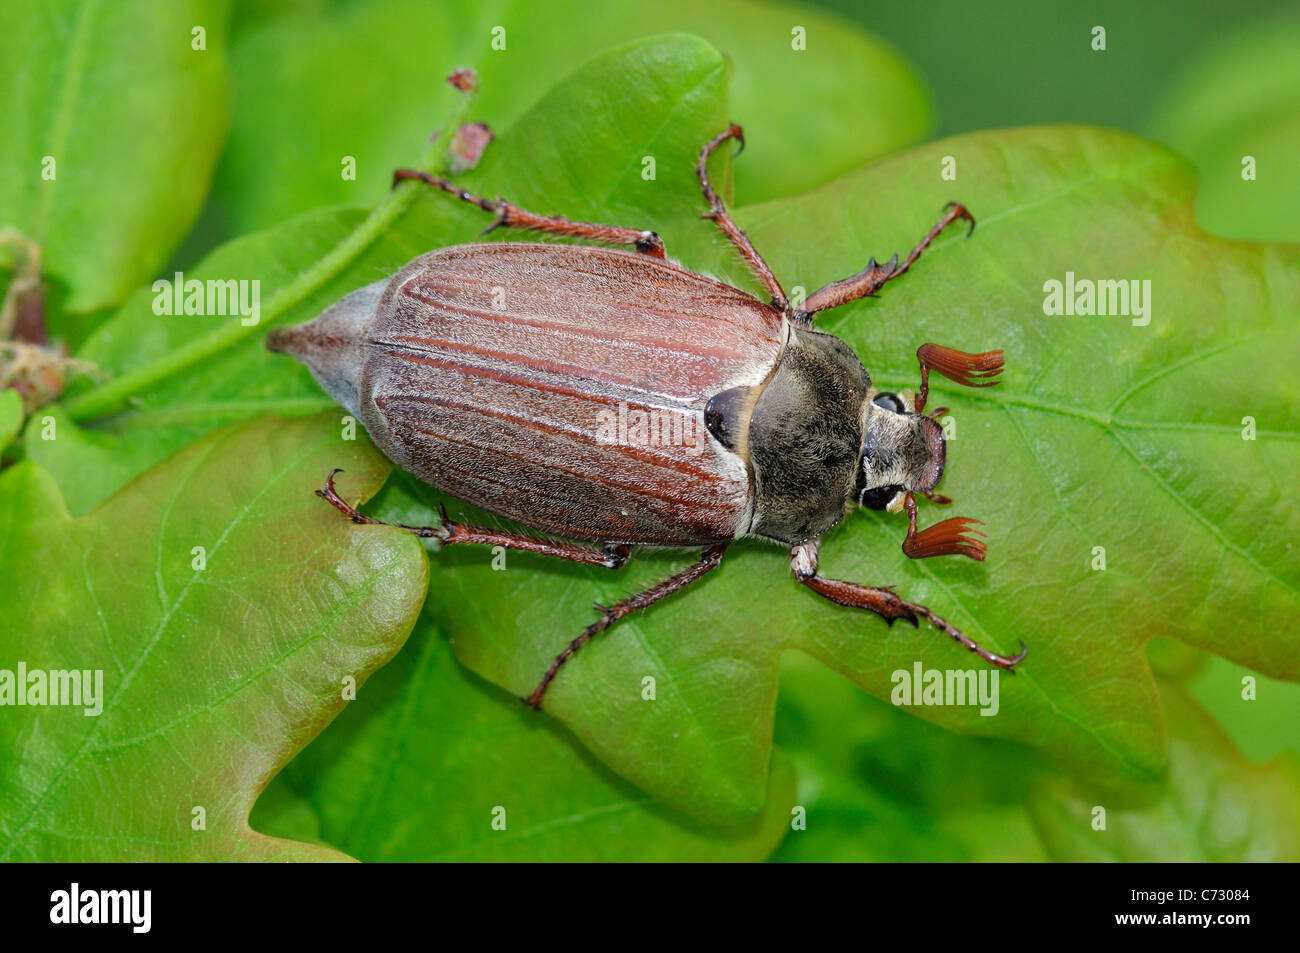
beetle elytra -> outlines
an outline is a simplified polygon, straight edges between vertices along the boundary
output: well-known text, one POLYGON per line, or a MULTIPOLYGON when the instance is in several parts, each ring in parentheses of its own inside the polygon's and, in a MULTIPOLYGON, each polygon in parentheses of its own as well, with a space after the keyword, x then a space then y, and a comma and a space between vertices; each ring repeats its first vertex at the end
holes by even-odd
MULTIPOLYGON (((1013 671, 1026 652, 1006 657, 980 646, 927 607, 883 589, 827 578, 817 572, 820 540, 854 504, 908 514, 904 553, 915 559, 957 554, 983 561, 986 547, 970 519, 956 516, 919 531, 917 496, 948 504, 936 491, 947 459, 940 409, 925 415, 930 371, 969 387, 993 386, 1003 366, 1002 351, 972 354, 929 343, 919 347, 920 387, 916 393, 880 393, 848 344, 813 327, 815 314, 868 295, 907 272, 941 231, 956 221, 975 222, 965 207, 953 203, 910 253, 823 287, 795 309, 762 257, 732 219, 708 180, 707 162, 714 149, 743 132, 734 124, 701 148, 696 171, 713 221, 735 246, 770 298, 767 302, 666 260, 664 242, 652 231, 579 222, 530 212, 502 200, 485 200, 423 171, 397 170, 393 183, 417 179, 494 214, 492 225, 580 238, 612 246, 491 242, 441 248, 418 257, 393 276, 351 293, 309 323, 271 332, 267 345, 304 361, 323 388, 361 420, 381 452, 416 477, 467 502, 547 534, 551 538, 473 527, 443 517, 437 526, 401 528, 445 544, 485 543, 618 569, 636 546, 701 547, 699 560, 645 591, 599 610, 600 617, 563 648, 526 702, 536 708, 566 660, 615 621, 693 583, 718 565, 731 542, 752 535, 789 546, 791 569, 800 583, 838 604, 872 611, 889 622, 925 620, 996 667, 1013 671), (656 420, 671 433, 699 433, 694 441, 609 440, 598 425, 613 412, 656 420)), ((337 494, 332 472, 319 494, 356 523, 374 523, 337 494)))

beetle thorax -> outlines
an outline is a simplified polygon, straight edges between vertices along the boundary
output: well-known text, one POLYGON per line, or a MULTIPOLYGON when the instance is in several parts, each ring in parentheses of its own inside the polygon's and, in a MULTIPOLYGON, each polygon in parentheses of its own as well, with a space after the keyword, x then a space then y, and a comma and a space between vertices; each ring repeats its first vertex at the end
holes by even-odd
POLYGON ((826 531, 843 517, 855 485, 862 444, 862 408, 870 388, 870 378, 853 351, 838 337, 794 326, 776 368, 755 404, 748 429, 748 453, 755 484, 754 534, 789 543, 803 542, 826 531))

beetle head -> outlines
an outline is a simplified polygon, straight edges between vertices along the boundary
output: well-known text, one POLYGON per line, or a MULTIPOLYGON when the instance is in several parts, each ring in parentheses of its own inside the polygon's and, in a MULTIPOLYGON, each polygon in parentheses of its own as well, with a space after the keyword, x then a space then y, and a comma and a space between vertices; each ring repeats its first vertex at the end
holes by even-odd
POLYGON ((913 491, 923 493, 932 490, 942 478, 945 462, 945 440, 942 428, 930 417, 914 411, 910 394, 874 393, 865 405, 861 464, 855 489, 859 503, 867 508, 895 511, 901 507, 904 494, 913 491))

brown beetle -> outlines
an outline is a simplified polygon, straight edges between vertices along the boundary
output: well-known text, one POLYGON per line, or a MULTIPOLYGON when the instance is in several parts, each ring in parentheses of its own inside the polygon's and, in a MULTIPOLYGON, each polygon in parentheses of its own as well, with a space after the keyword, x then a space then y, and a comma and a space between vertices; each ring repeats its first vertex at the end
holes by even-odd
MULTIPOLYGON (((310 323, 272 332, 267 346, 300 358, 327 391, 361 420, 378 447, 399 467, 458 498, 559 538, 549 540, 442 520, 436 527, 401 527, 444 544, 486 543, 617 569, 635 546, 704 546, 700 560, 649 589, 612 606, 562 651, 526 702, 536 708, 564 661, 612 623, 677 591, 718 565, 729 542, 754 535, 790 546, 791 566, 798 581, 839 604, 871 610, 890 622, 923 618, 998 668, 1013 670, 1026 651, 1008 658, 983 648, 924 606, 903 600, 891 590, 824 578, 818 574, 819 538, 844 516, 850 503, 909 513, 904 552, 914 559, 955 553, 983 561, 986 549, 966 518, 951 518, 918 532, 916 494, 947 504, 934 490, 944 471, 946 440, 935 416, 924 415, 931 369, 964 386, 990 386, 1003 367, 1002 351, 970 354, 927 343, 918 350, 921 384, 917 395, 878 393, 854 352, 841 339, 813 329, 813 314, 868 295, 905 273, 947 225, 974 217, 955 202, 900 265, 897 258, 820 289, 798 310, 708 183, 707 157, 727 139, 744 140, 735 124, 703 146, 696 170, 713 219, 770 295, 770 304, 666 260, 663 242, 655 232, 570 221, 479 198, 442 179, 418 171, 398 170, 393 180, 419 179, 495 214, 494 227, 513 227, 633 247, 635 251, 579 245, 484 243, 442 248, 416 258, 395 275, 349 294, 310 323)), ((357 523, 374 523, 337 495, 331 474, 319 494, 357 523)))

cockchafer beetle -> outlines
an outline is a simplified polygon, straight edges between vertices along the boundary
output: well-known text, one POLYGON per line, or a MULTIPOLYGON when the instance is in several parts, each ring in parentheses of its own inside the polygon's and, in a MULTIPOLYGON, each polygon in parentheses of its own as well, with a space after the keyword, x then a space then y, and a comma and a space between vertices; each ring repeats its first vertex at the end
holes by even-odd
MULTIPOLYGON (((898 257, 821 288, 795 309, 760 254, 732 219, 707 178, 707 159, 723 142, 744 135, 734 123, 700 149, 697 172, 709 212, 771 298, 768 302, 666 260, 664 243, 654 231, 570 221, 475 196, 439 177, 402 168, 393 183, 415 178, 497 216, 487 231, 504 226, 632 247, 634 251, 585 245, 491 242, 442 248, 417 257, 394 276, 350 293, 311 322, 271 332, 267 346, 303 360, 326 391, 362 421, 377 446, 399 467, 460 499, 555 537, 547 539, 442 520, 433 527, 397 526, 443 544, 484 543, 610 568, 624 566, 634 546, 704 547, 699 561, 640 593, 610 606, 559 654, 526 702, 536 709, 561 666, 589 641, 622 617, 678 591, 716 568, 730 542, 751 535, 787 545, 797 581, 838 604, 870 610, 888 621, 924 619, 996 667, 1013 671, 1027 650, 1008 658, 983 648, 929 609, 882 589, 826 578, 817 573, 820 538, 843 518, 850 503, 909 514, 903 550, 912 559, 957 554, 983 561, 986 547, 970 519, 957 517, 917 530, 917 495, 943 505, 951 501, 934 492, 945 466, 944 408, 925 415, 931 370, 965 386, 991 386, 1003 367, 1002 351, 972 354, 929 343, 919 347, 920 386, 915 395, 878 392, 856 354, 838 338, 813 328, 813 315, 874 293, 906 272, 947 225, 975 220, 963 206, 951 202, 938 222, 900 264, 898 257), (660 432, 708 434, 695 441, 610 440, 600 424, 614 412, 658 415, 660 432)), ((356 523, 377 523, 345 501, 335 489, 334 471, 319 494, 356 523)))

